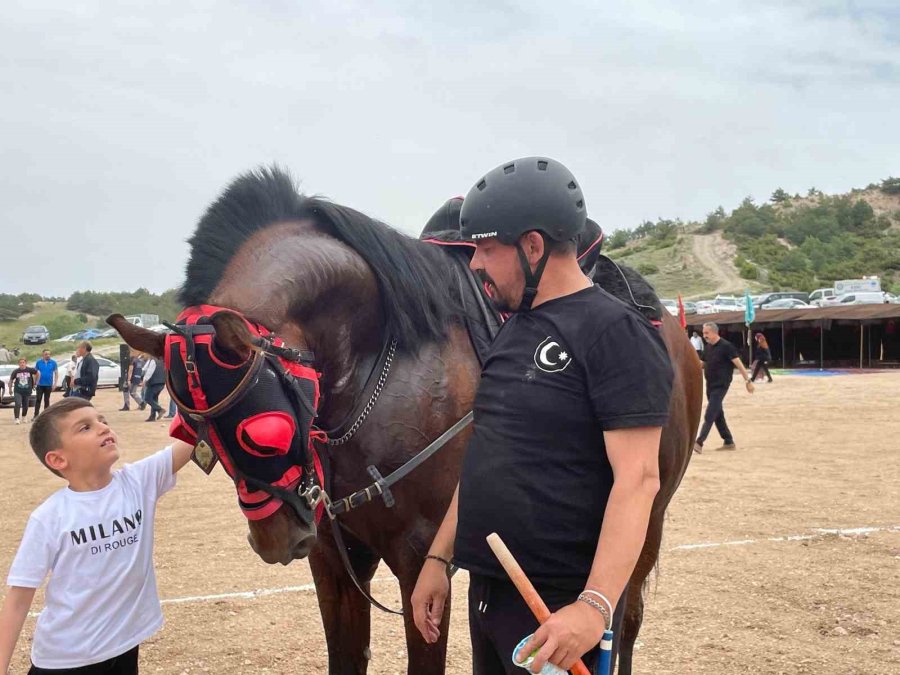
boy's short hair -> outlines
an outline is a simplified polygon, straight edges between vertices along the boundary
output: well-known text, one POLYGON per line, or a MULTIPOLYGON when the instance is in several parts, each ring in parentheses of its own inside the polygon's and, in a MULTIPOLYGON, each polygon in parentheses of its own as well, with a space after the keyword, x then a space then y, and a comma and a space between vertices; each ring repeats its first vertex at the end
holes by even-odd
POLYGON ((45 409, 32 423, 29 434, 29 440, 33 451, 42 464, 55 474, 62 477, 60 473, 47 465, 46 456, 50 451, 59 449, 62 443, 58 423, 61 418, 76 410, 87 407, 93 407, 89 400, 75 397, 68 397, 54 403, 45 409))

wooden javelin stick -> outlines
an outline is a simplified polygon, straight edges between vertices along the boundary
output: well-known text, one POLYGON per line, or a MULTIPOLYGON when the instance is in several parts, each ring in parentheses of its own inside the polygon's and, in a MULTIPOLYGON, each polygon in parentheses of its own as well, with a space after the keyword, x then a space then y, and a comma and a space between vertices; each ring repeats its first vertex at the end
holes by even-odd
MULTIPOLYGON (((493 532, 486 538, 487 542, 509 577, 518 590, 538 622, 542 624, 550 617, 551 613, 522 569, 498 534, 493 532)), ((590 675, 589 670, 579 658, 569 671, 575 675, 590 675)))

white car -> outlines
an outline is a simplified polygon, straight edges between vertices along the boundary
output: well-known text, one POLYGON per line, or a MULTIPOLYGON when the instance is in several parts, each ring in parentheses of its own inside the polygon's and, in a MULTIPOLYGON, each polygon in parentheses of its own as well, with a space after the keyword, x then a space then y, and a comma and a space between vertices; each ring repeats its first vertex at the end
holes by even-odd
MULTIPOLYGON (((110 386, 115 387, 119 386, 119 382, 121 377, 121 368, 119 364, 109 359, 99 356, 95 356, 98 366, 98 388, 110 386)), ((62 388, 62 379, 66 363, 68 362, 69 358, 56 358, 60 373, 58 377, 57 386, 58 390, 62 388)))
POLYGON ((809 302, 811 305, 820 307, 829 304, 830 300, 834 298, 835 293, 833 288, 821 288, 813 291, 809 296, 809 302))
POLYGON ((761 305, 760 309, 766 310, 779 309, 801 309, 812 308, 815 306, 794 298, 783 298, 761 305))
POLYGON ((663 306, 671 315, 675 316, 679 316, 679 309, 676 301, 671 299, 660 299, 660 302, 663 306))
POLYGON ((707 300, 699 300, 695 302, 696 312, 698 314, 708 314, 713 313, 717 311, 714 307, 714 302, 707 300))
POLYGON ((837 296, 832 300, 828 302, 828 306, 836 306, 862 304, 884 304, 890 301, 886 293, 879 291, 870 291, 868 292, 855 292, 847 293, 837 296))

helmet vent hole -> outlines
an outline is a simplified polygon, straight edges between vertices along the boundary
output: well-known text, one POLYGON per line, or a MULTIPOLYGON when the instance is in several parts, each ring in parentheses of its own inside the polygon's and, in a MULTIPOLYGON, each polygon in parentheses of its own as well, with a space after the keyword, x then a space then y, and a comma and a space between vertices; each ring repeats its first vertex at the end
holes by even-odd
POLYGON ((538 170, 542 171, 546 171, 548 167, 548 162, 544 160, 539 160, 537 163, 538 170))
POLYGON ((509 164, 503 168, 504 174, 506 175, 514 173, 516 169, 515 164, 509 164))
POLYGON ((583 208, 584 206, 584 202, 583 200, 579 200, 576 202, 576 206, 579 210, 583 208))
POLYGON ((486 187, 486 182, 483 178, 476 186, 476 187, 479 191, 483 191, 486 187))
POLYGON ((570 181, 568 184, 568 189, 572 190, 576 190, 577 188, 577 186, 575 182, 574 181, 570 181))

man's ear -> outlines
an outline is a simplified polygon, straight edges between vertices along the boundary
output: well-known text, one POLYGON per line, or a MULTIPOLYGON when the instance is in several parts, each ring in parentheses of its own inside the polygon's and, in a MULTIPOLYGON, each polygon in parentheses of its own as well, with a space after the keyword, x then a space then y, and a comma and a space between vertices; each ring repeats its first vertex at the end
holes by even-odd
POLYGON ((48 467, 58 472, 65 470, 68 466, 68 462, 61 452, 55 450, 51 450, 45 456, 45 462, 48 467))
POLYGON ((532 265, 537 264, 545 252, 545 242, 543 236, 537 231, 532 230, 523 234, 520 240, 520 244, 527 258, 532 265))

